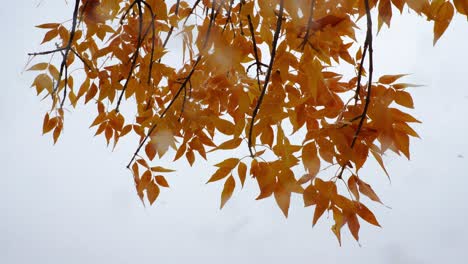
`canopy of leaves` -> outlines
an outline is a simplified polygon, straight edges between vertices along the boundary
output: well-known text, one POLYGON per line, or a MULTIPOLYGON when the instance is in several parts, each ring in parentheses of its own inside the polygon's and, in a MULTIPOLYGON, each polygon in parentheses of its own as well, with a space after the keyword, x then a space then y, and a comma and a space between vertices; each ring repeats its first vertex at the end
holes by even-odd
POLYGON ((140 138, 127 167, 132 170, 138 196, 154 204, 163 189, 170 186, 165 177, 174 170, 153 165, 155 159, 185 160, 192 166, 199 158, 208 159, 210 155, 223 152, 231 157, 217 164, 207 182, 222 182, 221 208, 250 177, 259 185, 258 200, 273 196, 282 212, 287 216, 292 195, 301 195, 306 207, 313 206, 313 225, 328 211, 333 215, 332 231, 341 242, 341 228, 347 226, 357 241, 361 220, 379 227, 375 215, 362 203, 369 200, 383 203, 360 172, 369 157, 374 158, 388 176, 382 157, 388 150, 410 158, 409 138, 418 136, 409 123, 420 122, 404 111, 413 107, 413 100, 407 89, 416 85, 400 82, 403 74, 373 77, 373 22, 379 30, 384 24, 390 28, 393 13, 408 10, 434 23, 434 44, 440 39, 455 13, 468 14, 468 0, 257 0, 199 0, 191 1, 137 0, 74 0, 72 20, 61 23, 48 23, 36 26, 46 31, 42 43, 55 45, 51 50, 29 54, 48 60, 33 65, 29 70, 38 72, 32 85, 38 93, 50 99, 52 109, 44 116, 43 133, 52 133, 55 142, 63 131, 65 110, 89 103, 97 106, 96 117, 90 126, 109 143, 117 144, 122 137, 133 133, 140 138), (358 20, 363 20, 365 39, 357 39, 358 20), (355 69, 355 76, 343 76, 343 67, 355 69), (57 63, 50 56, 60 57, 57 63))

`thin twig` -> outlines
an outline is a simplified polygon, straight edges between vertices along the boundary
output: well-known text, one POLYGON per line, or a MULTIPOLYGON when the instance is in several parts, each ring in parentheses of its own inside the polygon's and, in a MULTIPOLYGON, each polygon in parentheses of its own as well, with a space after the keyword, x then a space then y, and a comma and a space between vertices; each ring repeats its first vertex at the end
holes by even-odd
MULTIPOLYGON (((373 67, 373 48, 372 25, 372 20, 370 11, 369 0, 364 0, 366 12, 367 24, 366 40, 365 44, 369 51, 369 67, 368 71, 369 71, 368 75, 367 92, 364 108, 362 114, 360 115, 360 119, 359 123, 352 140, 350 147, 351 149, 354 147, 367 115, 368 108, 370 104, 372 87, 373 67)), ((341 179, 344 171, 347 166, 345 163, 341 168, 341 169, 337 177, 341 179)), ((362 73, 361 70, 358 74, 358 79, 362 73)))
MULTIPOLYGON (((166 114, 178 98, 183 90, 186 89, 187 84, 189 84, 192 76, 195 71, 197 66, 201 62, 203 52, 206 47, 210 37, 211 31, 212 26, 217 15, 219 11, 219 7, 216 12, 214 11, 215 1, 217 0, 213 0, 213 9, 211 15, 210 22, 205 36, 203 45, 201 50, 197 58, 188 75, 184 79, 184 80, 174 96, 169 103, 162 113, 159 115, 159 119, 164 118, 166 114)), ((140 151, 150 137, 153 132, 157 127, 158 123, 156 122, 150 129, 138 146, 135 152, 126 167, 129 168, 139 154, 140 151)))
MULTIPOLYGON (((255 31, 250 15, 251 14, 247 15, 249 27, 249 30, 251 34, 252 38, 252 42, 254 53, 256 68, 256 77, 258 88, 261 89, 260 77, 261 71, 260 66, 261 68, 261 66, 258 53, 257 46, 255 38, 255 31)), ((247 73, 249 69, 250 68, 247 68, 247 73)))
POLYGON ((276 25, 276 29, 272 43, 270 60, 268 68, 266 74, 263 87, 255 108, 253 112, 249 130, 248 141, 248 146, 252 159, 254 156, 252 149, 252 137, 255 120, 257 114, 264 98, 269 81, 271 74, 276 53, 276 49, 279 38, 282 25, 283 18, 284 4, 284 0, 280 0, 280 6, 276 25))
MULTIPOLYGON (((142 37, 143 25, 143 13, 142 9, 141 2, 140 0, 136 0, 133 2, 137 4, 137 6, 139 15, 138 19, 139 21, 138 40, 135 52, 134 53, 131 58, 132 62, 131 61, 130 69, 129 71, 121 92, 118 100, 117 103, 115 110, 118 114, 119 108, 124 95, 127 88, 135 67, 137 59, 138 59, 139 55, 139 51, 141 47, 143 41, 142 37)), ((134 4, 130 5, 133 6, 134 4)))
POLYGON ((313 20, 313 16, 315 5, 316 0, 312 0, 311 3, 310 7, 308 20, 307 25, 306 33, 302 42, 300 46, 301 49, 303 50, 310 36, 310 32, 312 28, 313 20))

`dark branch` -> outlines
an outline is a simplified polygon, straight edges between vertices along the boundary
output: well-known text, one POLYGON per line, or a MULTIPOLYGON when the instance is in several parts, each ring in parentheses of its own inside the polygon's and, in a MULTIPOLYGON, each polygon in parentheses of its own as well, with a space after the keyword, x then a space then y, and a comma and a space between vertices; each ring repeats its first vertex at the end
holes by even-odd
POLYGON ((249 130, 248 139, 248 146, 251 157, 253 158, 254 156, 252 149, 252 139, 253 129, 255 121, 256 116, 259 110, 266 92, 266 90, 268 85, 272 70, 274 61, 276 54, 276 49, 279 38, 282 25, 284 8, 284 0, 280 0, 280 7, 277 21, 276 25, 276 29, 272 43, 270 61, 265 78, 263 87, 255 108, 253 112, 249 130))
POLYGON ((313 20, 313 16, 315 5, 315 0, 312 0, 311 3, 310 7, 308 20, 307 25, 306 33, 302 42, 300 46, 301 49, 303 50, 305 46, 308 42, 308 40, 310 36, 310 32, 312 28, 313 20))
POLYGON ((139 56, 139 51, 141 47, 143 41, 142 37, 143 25, 143 13, 142 9, 141 2, 140 0, 135 0, 133 4, 132 2, 131 8, 136 2, 138 9, 139 16, 138 18, 139 22, 138 39, 136 49, 134 53, 131 58, 131 66, 124 84, 121 93, 117 102, 116 111, 118 114, 120 105, 132 75, 135 68, 136 62, 139 56))
MULTIPOLYGON (((350 146, 351 150, 354 147, 367 115, 368 108, 370 104, 372 87, 373 67, 373 47, 372 24, 372 20, 370 11, 369 0, 364 0, 366 12, 367 23, 366 40, 364 45, 369 51, 369 67, 368 71, 369 71, 368 75, 367 92, 364 108, 362 113, 359 118, 359 123, 350 146)), ((342 175, 347 165, 343 164, 337 177, 342 180, 342 175)), ((358 71, 358 79, 360 79, 361 71, 358 71)), ((361 86, 358 82, 358 88, 361 86)))

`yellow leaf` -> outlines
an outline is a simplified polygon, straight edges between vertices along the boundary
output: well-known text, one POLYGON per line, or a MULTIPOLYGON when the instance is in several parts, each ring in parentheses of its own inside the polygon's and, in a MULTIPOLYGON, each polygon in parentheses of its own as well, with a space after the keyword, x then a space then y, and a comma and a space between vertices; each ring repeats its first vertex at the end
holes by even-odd
POLYGON ((231 176, 226 180, 221 196, 221 202, 220 209, 224 208, 223 207, 226 203, 231 197, 235 188, 235 182, 233 177, 231 176))

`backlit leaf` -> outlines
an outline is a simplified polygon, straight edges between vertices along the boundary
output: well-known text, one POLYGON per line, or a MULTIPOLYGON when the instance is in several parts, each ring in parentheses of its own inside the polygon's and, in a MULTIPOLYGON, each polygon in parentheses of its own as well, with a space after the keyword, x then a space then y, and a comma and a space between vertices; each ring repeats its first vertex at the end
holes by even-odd
POLYGON ((146 188, 148 200, 150 203, 151 206, 155 201, 159 195, 160 191, 159 187, 153 182, 155 181, 150 181, 147 186, 146 188))
POLYGON ((233 177, 231 176, 226 180, 221 196, 221 202, 220 209, 222 209, 226 203, 231 197, 235 187, 235 182, 233 177))

